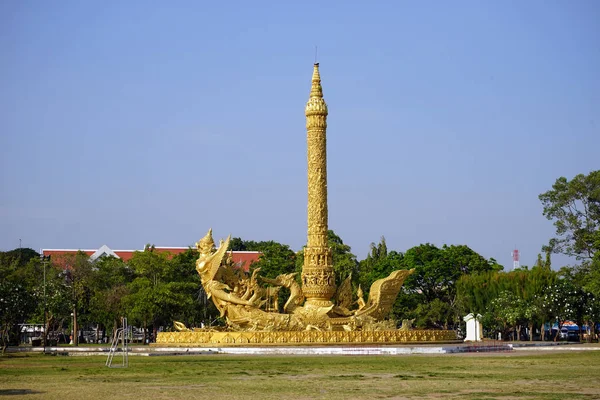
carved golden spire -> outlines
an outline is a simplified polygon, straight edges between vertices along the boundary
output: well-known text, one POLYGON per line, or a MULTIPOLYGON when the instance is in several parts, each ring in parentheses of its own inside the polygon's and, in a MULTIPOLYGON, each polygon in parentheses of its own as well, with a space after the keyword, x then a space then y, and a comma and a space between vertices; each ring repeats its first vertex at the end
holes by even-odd
POLYGON ((319 70, 319 64, 315 62, 314 66, 312 80, 312 85, 311 90, 310 97, 318 97, 322 98, 323 96, 321 81, 319 70))
POLYGON ((308 235, 303 268, 302 272, 303 292, 306 297, 306 306, 327 307, 332 305, 330 300, 335 292, 335 278, 332 266, 332 254, 328 244, 327 172, 326 155, 326 134, 328 109, 323 97, 318 63, 314 63, 310 96, 305 109, 307 134, 308 210, 308 235))
MULTIPOLYGON (((323 98, 323 93, 321 84, 321 80, 319 70, 319 64, 315 62, 312 78, 312 83, 310 95, 309 100, 306 107, 305 112, 306 117, 314 115, 328 116, 328 111, 327 106, 323 98)), ((307 122, 308 125, 308 119, 307 122)))

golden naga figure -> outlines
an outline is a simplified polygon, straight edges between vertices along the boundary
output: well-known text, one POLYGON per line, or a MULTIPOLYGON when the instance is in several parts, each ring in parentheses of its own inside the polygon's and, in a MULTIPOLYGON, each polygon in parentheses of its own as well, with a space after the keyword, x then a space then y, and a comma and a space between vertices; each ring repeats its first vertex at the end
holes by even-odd
MULTIPOLYGON (((296 278, 297 273, 283 274, 271 279, 259 276, 260 269, 255 269, 250 275, 225 258, 230 238, 220 241, 219 249, 215 248, 211 229, 205 236, 195 244, 200 256, 196 262, 196 269, 200 276, 202 284, 207 294, 226 321, 230 331, 294 331, 309 330, 332 331, 377 330, 395 328, 382 321, 389 313, 405 279, 414 270, 400 270, 392 272, 388 277, 376 281, 372 284, 367 303, 362 297, 362 290, 359 286, 357 300, 353 300, 350 276, 345 279, 336 292, 332 304, 327 306, 316 306, 306 303, 306 297, 296 278), (282 287, 289 288, 290 295, 283 307, 283 312, 278 312, 276 303, 270 302, 270 297, 282 287), (352 309, 353 305, 357 305, 357 309, 352 309)), ((185 332, 190 330, 181 323, 176 321, 175 326, 176 330, 185 332)), ((328 282, 322 283, 329 286, 328 282)))

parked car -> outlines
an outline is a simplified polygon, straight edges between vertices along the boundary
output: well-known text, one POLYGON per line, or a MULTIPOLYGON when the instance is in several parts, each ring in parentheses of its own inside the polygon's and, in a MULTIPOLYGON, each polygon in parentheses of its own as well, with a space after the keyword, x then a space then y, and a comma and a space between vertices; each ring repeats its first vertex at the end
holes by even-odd
POLYGON ((577 329, 570 329, 567 327, 562 327, 561 330, 560 334, 560 338, 565 340, 572 341, 578 341, 580 340, 579 335, 579 330, 577 329))

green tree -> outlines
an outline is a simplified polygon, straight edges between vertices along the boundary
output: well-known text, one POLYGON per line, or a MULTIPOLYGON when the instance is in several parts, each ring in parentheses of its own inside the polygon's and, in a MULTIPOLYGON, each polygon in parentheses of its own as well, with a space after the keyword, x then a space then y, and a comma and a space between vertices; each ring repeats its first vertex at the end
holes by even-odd
POLYGON ((516 340, 520 340, 520 334, 522 326, 533 318, 533 315, 537 312, 536 307, 510 291, 502 291, 497 298, 492 301, 491 313, 495 319, 502 323, 504 332, 511 334, 516 330, 516 340))
MULTIPOLYGON (((45 304, 47 312, 47 322, 48 332, 51 342, 56 342, 61 339, 62 330, 71 323, 72 303, 72 291, 63 278, 56 273, 51 278, 47 277, 46 286, 46 291, 45 304)), ((39 299, 39 320, 41 321, 43 317, 44 298, 43 287, 38 287, 36 299, 39 299)))
POLYGON ((422 244, 408 250, 404 255, 402 262, 402 268, 416 270, 407 279, 404 284, 403 289, 394 307, 394 313, 405 312, 409 317, 417 319, 418 326, 427 327, 448 327, 459 323, 461 309, 457 295, 457 283, 462 276, 470 274, 488 271, 496 271, 502 268, 494 259, 487 260, 483 257, 465 245, 451 246, 444 245, 441 249, 431 244, 422 244), (445 317, 438 321, 433 321, 429 316, 437 314, 445 317), (444 309, 433 303, 436 298, 446 305, 444 309), (429 309, 431 306, 436 311, 432 314, 429 309))
POLYGON ((0 275, 2 279, 0 283, 0 335, 4 347, 8 342, 15 343, 18 339, 18 324, 26 322, 35 314, 36 307, 35 288, 41 280, 42 271, 39 267, 39 254, 32 249, 26 248, 20 248, 0 253, 0 275))
POLYGON ((533 340, 533 325, 537 324, 540 328, 541 341, 545 339, 545 331, 544 327, 546 322, 553 318, 551 315, 552 310, 548 308, 544 300, 547 288, 555 284, 558 278, 557 274, 551 270, 548 256, 542 267, 533 267, 531 271, 527 274, 527 279, 525 283, 525 288, 522 293, 524 299, 532 308, 533 313, 529 322, 530 334, 530 340, 533 340))
POLYGON ((234 237, 230 239, 228 250, 237 251, 260 251, 260 248, 264 246, 266 242, 258 242, 250 240, 244 240, 238 237, 234 237))
POLYGON ((253 269, 260 268, 261 270, 260 275, 269 278, 274 278, 281 274, 290 273, 295 271, 296 254, 289 246, 273 241, 264 241, 262 242, 258 242, 252 251, 260 251, 261 253, 259 260, 250 266, 253 269))
POLYGON ((586 290, 592 293, 597 297, 600 298, 600 253, 597 253, 594 258, 590 264, 588 273, 586 279, 584 283, 586 290))
MULTIPOLYGON (((182 272, 178 266, 178 262, 171 259, 169 254, 155 251, 152 246, 147 246, 146 251, 134 253, 128 264, 134 274, 134 278, 128 286, 129 292, 123 300, 131 320, 135 323, 140 323, 144 328, 145 336, 149 331, 149 327, 153 328, 155 338, 158 327, 162 325, 172 325, 173 320, 181 320, 189 322, 190 311, 199 305, 195 302, 195 295, 198 291, 199 281, 182 280, 182 272)), ((174 260, 181 260, 179 257, 174 260)))
MULTIPOLYGON (((587 337, 588 342, 591 341, 595 334, 595 321, 600 320, 600 298, 596 297, 593 293, 588 292, 584 292, 586 297, 583 300, 583 320, 588 327, 591 333, 587 337)), ((580 333, 583 327, 580 324, 580 333)))
POLYGON ((18 268, 26 266, 31 260, 36 260, 39 258, 39 254, 34 250, 30 248, 19 248, 4 252, 0 252, 0 268, 4 269, 7 268, 12 268, 14 273, 18 268))
POLYGON ((547 290, 543 300, 543 306, 557 323, 557 333, 553 340, 558 341, 561 329, 565 321, 570 320, 582 320, 585 313, 585 299, 581 289, 577 288, 571 280, 562 278, 557 280, 555 284, 551 285, 547 290))
POLYGON ((36 307, 35 290, 36 286, 42 282, 42 276, 43 272, 39 260, 39 254, 32 249, 26 248, 20 248, 4 252, 0 252, 0 276, 2 276, 2 294, 0 297, 0 318, 2 321, 2 338, 7 340, 11 337, 16 340, 18 337, 18 328, 17 324, 26 322, 30 319, 35 316, 36 307))
POLYGON ((547 269, 551 269, 551 252, 547 247, 545 253, 545 257, 543 260, 541 253, 538 253, 537 259, 534 265, 534 267, 544 268, 547 269))
POLYGON ((569 181, 564 177, 558 178, 550 190, 540 195, 539 198, 543 205, 543 214, 550 220, 554 220, 557 237, 550 240, 548 247, 552 252, 565 254, 585 262, 591 262, 600 247, 600 170, 591 172, 587 175, 579 174, 569 181))
POLYGON ((34 312, 28 321, 32 323, 44 323, 46 335, 51 335, 52 342, 57 342, 61 337, 64 328, 68 326, 72 320, 71 316, 73 311, 73 291, 66 278, 64 266, 60 262, 51 262, 47 260, 42 261, 38 258, 29 260, 28 269, 37 275, 32 284, 28 285, 33 291, 36 302, 36 307, 34 312))
POLYGON ((497 271, 485 271, 472 274, 466 274, 460 277, 457 283, 457 296, 461 312, 465 315, 471 313, 484 315, 490 309, 492 301, 497 298, 500 292, 502 273, 497 271))
POLYGON ((415 272, 407 279, 406 286, 421 293, 425 301, 429 302, 436 298, 453 303, 456 292, 456 282, 462 275, 502 268, 494 262, 490 262, 465 245, 455 246, 443 245, 442 250, 431 244, 424 244, 408 250, 403 257, 405 269, 415 268, 415 272))
POLYGON ((261 275, 270 278, 275 278, 277 275, 294 272, 296 264, 296 253, 293 252, 288 245, 283 244, 273 241, 247 241, 235 236, 230 241, 228 250, 237 251, 256 251, 261 253, 259 260, 250 266, 252 269, 261 268, 261 275))
POLYGON ((365 290, 368 290, 374 281, 387 277, 393 270, 403 269, 402 261, 404 256, 403 254, 395 251, 388 252, 387 245, 385 238, 382 236, 379 243, 370 243, 370 251, 366 258, 358 263, 359 275, 359 282, 365 290))
POLYGON ((2 342, 2 355, 8 344, 18 339, 18 333, 17 324, 25 320, 33 308, 33 298, 25 286, 18 282, 13 280, 0 281, 0 339, 2 342))
MULTIPOLYGON (((523 310, 523 315, 527 316, 527 320, 522 320, 519 324, 528 324, 530 332, 534 332, 534 325, 540 324, 543 339, 544 323, 548 321, 550 311, 545 305, 544 299, 548 287, 556 282, 557 276, 555 272, 545 267, 536 267, 525 269, 514 270, 507 273, 498 271, 488 271, 462 276, 457 283, 457 292, 459 307, 462 314, 473 312, 485 315, 493 309, 492 302, 503 293, 509 293, 527 306, 518 310, 523 310)), ((488 321, 495 321, 500 320, 493 316, 488 321)), ((503 330, 505 326, 501 325, 499 330, 503 330)), ((534 336, 530 334, 530 341, 534 336)))
POLYGON ((64 274, 66 282, 70 289, 73 315, 73 324, 72 328, 73 336, 73 344, 78 347, 80 325, 89 322, 90 301, 92 297, 93 279, 94 272, 88 255, 79 250, 76 254, 68 254, 64 255, 61 261, 64 267, 64 274))
POLYGON ((436 298, 429 302, 417 304, 414 314, 415 321, 415 325, 419 327, 432 327, 438 329, 447 329, 449 324, 453 322, 455 316, 454 310, 450 304, 440 299, 436 298))
MULTIPOLYGON (((577 175, 570 181, 564 177, 558 178, 551 189, 539 196, 544 208, 543 213, 549 220, 553 220, 556 228, 556 237, 551 239, 546 247, 549 268, 549 252, 560 253, 573 257, 581 263, 572 267, 561 269, 561 274, 566 283, 582 293, 588 298, 600 298, 600 169, 586 175, 582 174, 577 175)), ((573 300, 573 319, 578 319, 580 327, 582 319, 596 318, 594 302, 590 300, 590 306, 579 304, 573 300)), ((595 325, 590 319, 589 324, 595 325)))
POLYGON ((93 285, 92 296, 90 300, 90 320, 95 322, 102 331, 106 333, 108 329, 113 331, 118 328, 120 318, 126 315, 124 300, 129 292, 128 284, 133 280, 133 272, 123 260, 115 257, 110 256, 97 259, 93 264, 93 285))

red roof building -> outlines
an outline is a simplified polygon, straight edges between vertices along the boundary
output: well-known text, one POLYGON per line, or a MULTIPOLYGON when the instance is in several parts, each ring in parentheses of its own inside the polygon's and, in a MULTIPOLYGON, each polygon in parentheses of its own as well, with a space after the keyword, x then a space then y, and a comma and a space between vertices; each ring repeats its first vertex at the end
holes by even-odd
MULTIPOLYGON (((41 252, 44 256, 52 256, 52 260, 59 260, 63 255, 76 254, 79 250, 88 255, 92 261, 104 256, 113 256, 121 259, 126 262, 132 258, 135 252, 142 252, 146 250, 111 250, 108 246, 104 245, 98 249, 42 249, 41 252)), ((259 259, 261 253, 256 251, 230 251, 231 257, 234 263, 238 268, 242 268, 248 273, 250 265, 259 259)), ((154 246, 153 251, 164 253, 168 253, 172 256, 188 251, 189 247, 160 247, 154 246)))

